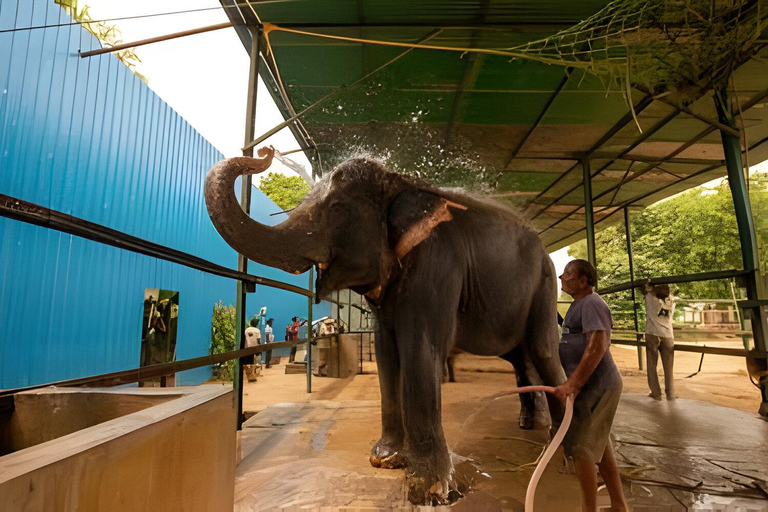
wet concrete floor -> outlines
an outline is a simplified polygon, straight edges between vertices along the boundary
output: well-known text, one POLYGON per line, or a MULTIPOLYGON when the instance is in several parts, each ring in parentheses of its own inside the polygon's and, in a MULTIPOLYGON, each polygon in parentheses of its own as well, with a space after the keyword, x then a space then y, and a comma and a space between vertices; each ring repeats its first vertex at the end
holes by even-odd
MULTIPOLYGON (((413 508, 406 500, 403 471, 375 469, 368 462, 368 452, 380 434, 379 384, 375 374, 358 375, 349 379, 315 379, 315 393, 306 395, 303 376, 281 374, 281 365, 266 371, 259 381, 246 387, 247 395, 254 395, 290 400, 262 407, 244 426, 242 437, 242 459, 238 466, 235 494, 235 511, 393 511, 428 510, 432 507, 413 508)), ((694 400, 679 399, 674 402, 656 402, 641 394, 624 394, 613 429, 615 446, 627 496, 634 511, 768 511, 768 423, 756 415, 694 400)), ((518 398, 511 396, 492 398, 497 392, 514 387, 514 376, 508 373, 461 373, 458 383, 443 386, 443 425, 459 479, 473 489, 449 509, 460 511, 522 511, 526 488, 546 436, 544 430, 526 431, 517 428, 518 398)), ((536 494, 536 511, 580 511, 578 481, 559 455, 554 458, 544 474, 536 494)), ((607 493, 600 491, 600 505, 608 507, 607 493)))

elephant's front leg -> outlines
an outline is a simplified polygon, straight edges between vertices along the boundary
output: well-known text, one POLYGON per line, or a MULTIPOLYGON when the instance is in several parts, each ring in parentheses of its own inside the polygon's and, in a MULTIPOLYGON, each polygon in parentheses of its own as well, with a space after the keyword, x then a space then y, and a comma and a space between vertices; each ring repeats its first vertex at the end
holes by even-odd
POLYGON ((441 425, 441 383, 445 351, 436 347, 425 333, 404 339, 398 335, 403 384, 402 400, 405 426, 406 454, 408 465, 406 473, 410 501, 415 504, 444 504, 448 502, 449 491, 456 488, 453 481, 453 468, 441 425))
POLYGON ((406 466, 406 460, 403 453, 404 443, 404 434, 401 401, 401 379, 400 364, 394 337, 388 329, 381 326, 376 336, 375 343, 376 356, 381 396, 382 432, 381 437, 371 450, 370 462, 373 466, 388 469, 400 468, 406 466))

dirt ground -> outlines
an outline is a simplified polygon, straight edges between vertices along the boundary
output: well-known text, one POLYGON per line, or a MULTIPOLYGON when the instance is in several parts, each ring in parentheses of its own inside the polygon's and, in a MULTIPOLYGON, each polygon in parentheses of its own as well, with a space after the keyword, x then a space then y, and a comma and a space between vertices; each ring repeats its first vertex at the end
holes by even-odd
MULTIPOLYGON (((704 355, 701 372, 691 377, 686 378, 697 371, 701 358, 700 354, 676 351, 674 367, 676 393, 677 397, 697 400, 756 414, 760 404, 760 391, 751 383, 747 373, 745 359, 729 356, 704 355)), ((312 378, 313 394, 306 396, 306 378, 302 375, 283 376, 281 365, 279 372, 270 371, 259 378, 259 382, 246 385, 244 392, 244 411, 256 413, 273 404, 301 400, 316 400, 333 399, 339 389, 345 387, 343 381, 336 379, 312 378)), ((637 349, 633 347, 614 345, 611 350, 614 359, 622 374, 624 385, 624 393, 648 393, 646 370, 638 370, 637 349)), ((456 359, 455 367, 459 371, 473 373, 513 373, 510 364, 498 358, 482 357, 461 353, 456 359)), ((365 362, 365 373, 376 373, 375 363, 365 362)), ((488 381, 488 395, 498 393, 499 389, 490 389, 498 383, 488 381)), ((663 372, 659 361, 658 368, 660 381, 663 387, 663 372)), ((461 394, 461 387, 450 392, 461 394)), ((514 387, 514 380, 511 376, 510 387, 514 387)))

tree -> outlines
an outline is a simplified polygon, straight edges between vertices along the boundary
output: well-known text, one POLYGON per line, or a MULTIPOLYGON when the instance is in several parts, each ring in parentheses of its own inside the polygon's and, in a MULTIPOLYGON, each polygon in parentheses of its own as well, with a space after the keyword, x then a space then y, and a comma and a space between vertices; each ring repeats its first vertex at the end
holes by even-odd
POLYGON ((288 210, 296 207, 310 191, 310 187, 304 179, 294 176, 289 177, 276 173, 271 172, 264 178, 262 178, 258 188, 283 210, 288 210))
MULTIPOLYGON (((235 350, 235 315, 236 311, 234 305, 224 306, 222 301, 218 301, 213 308, 211 331, 211 346, 208 352, 212 355, 221 354, 235 350)), ((234 360, 230 360, 225 362, 212 365, 212 378, 216 380, 232 381, 234 374, 234 360)))
MULTIPOLYGON (((633 241, 635 279, 743 268, 738 230, 730 192, 727 183, 712 188, 695 188, 669 200, 648 207, 642 213, 631 216, 630 224, 633 241)), ((618 223, 596 233, 596 254, 598 274, 603 287, 629 280, 628 263, 623 223, 618 223)), ((726 280, 680 283, 678 294, 683 297, 715 299, 732 297, 730 282, 726 280)), ((750 193, 756 218, 760 218, 760 210, 768 198, 768 186, 758 181, 752 185, 750 193)), ((578 258, 586 258, 586 241, 580 241, 569 248, 569 255, 578 258)))

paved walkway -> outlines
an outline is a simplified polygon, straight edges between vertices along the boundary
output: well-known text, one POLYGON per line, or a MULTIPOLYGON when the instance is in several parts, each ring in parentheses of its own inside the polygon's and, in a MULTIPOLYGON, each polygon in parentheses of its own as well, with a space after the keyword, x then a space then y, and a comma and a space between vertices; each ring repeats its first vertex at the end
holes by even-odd
MULTIPOLYGON (((245 409, 260 411, 246 423, 242 436, 243 459, 238 466, 235 496, 235 511, 342 511, 415 510, 406 501, 403 470, 377 470, 368 464, 368 452, 380 434, 379 390, 376 374, 359 375, 349 379, 313 379, 313 394, 306 394, 306 379, 300 375, 283 375, 283 366, 276 366, 245 388, 245 409)), ((753 414, 684 398, 673 402, 655 402, 640 394, 624 394, 614 427, 615 443, 626 492, 634 511, 733 510, 768 511, 768 423, 753 414)), ((457 372, 458 382, 443 386, 443 425, 460 484, 472 490, 450 509, 460 511, 523 510, 525 492, 533 467, 527 464, 535 460, 543 446, 545 431, 524 431, 517 428, 518 398, 509 396, 493 399, 494 393, 514 387, 514 376, 491 365, 492 372, 457 372)), ((579 511, 579 489, 575 476, 564 466, 562 456, 555 457, 542 478, 536 497, 537 511, 579 511)), ((609 504, 604 490, 600 503, 609 504)))

